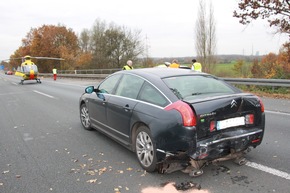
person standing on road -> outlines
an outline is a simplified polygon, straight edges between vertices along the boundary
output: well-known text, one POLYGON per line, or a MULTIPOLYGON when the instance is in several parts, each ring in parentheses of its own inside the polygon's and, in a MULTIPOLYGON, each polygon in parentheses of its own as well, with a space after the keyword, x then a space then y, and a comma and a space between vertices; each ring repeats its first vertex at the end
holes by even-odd
POLYGON ((168 66, 171 68, 179 68, 180 64, 179 66, 178 60, 174 59, 170 65, 168 66))
POLYGON ((202 67, 201 63, 197 62, 196 59, 193 59, 192 62, 193 62, 192 67, 191 69, 197 71, 202 72, 202 67))
POLYGON ((57 76, 57 69, 54 67, 52 71, 53 72, 53 76, 54 82, 56 80, 57 76))
POLYGON ((131 60, 128 60, 127 63, 127 65, 123 66, 123 70, 132 70, 133 68, 132 64, 133 66, 133 64, 131 60))

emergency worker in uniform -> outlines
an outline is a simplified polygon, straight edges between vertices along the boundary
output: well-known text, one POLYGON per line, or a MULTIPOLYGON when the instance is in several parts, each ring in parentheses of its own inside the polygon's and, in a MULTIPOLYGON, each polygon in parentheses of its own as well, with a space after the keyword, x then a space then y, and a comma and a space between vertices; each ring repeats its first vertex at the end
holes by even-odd
POLYGON ((127 65, 123 66, 123 70, 132 70, 133 68, 132 64, 133 66, 133 62, 130 60, 128 60, 127 63, 127 65))
POLYGON ((57 76, 57 69, 54 67, 52 71, 53 71, 53 76, 54 82, 56 80, 57 76))
POLYGON ((197 62, 196 59, 193 59, 192 62, 193 62, 192 67, 191 69, 197 71, 202 72, 202 67, 201 63, 197 62))
POLYGON ((179 68, 180 64, 179 66, 178 60, 174 59, 170 65, 168 66, 171 68, 179 68))
POLYGON ((171 63, 169 62, 165 62, 165 63, 157 66, 155 67, 162 68, 168 68, 169 67, 171 63))

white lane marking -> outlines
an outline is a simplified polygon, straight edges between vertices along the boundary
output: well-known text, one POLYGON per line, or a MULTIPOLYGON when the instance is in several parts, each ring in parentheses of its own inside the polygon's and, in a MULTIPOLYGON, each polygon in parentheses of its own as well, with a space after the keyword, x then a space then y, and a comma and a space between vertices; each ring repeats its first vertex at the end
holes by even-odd
POLYGON ((51 81, 46 81, 46 83, 58 84, 63 85, 73 86, 77 87, 81 87, 86 88, 87 86, 96 85, 101 81, 95 80, 97 81, 92 81, 87 83, 84 85, 80 85, 80 84, 82 81, 75 83, 58 82, 56 81, 57 82, 51 81))
POLYGON ((37 93, 50 98, 56 98, 52 96, 38 91, 34 90, 32 91, 36 93, 37 93))
POLYGON ((269 113, 282 115, 286 115, 290 116, 290 113, 281 112, 277 111, 273 111, 265 110, 266 113, 269 113))
POLYGON ((248 161, 246 164, 248 166, 258 170, 266 172, 285 179, 290 180, 290 174, 287 173, 279 170, 268 167, 257 163, 251 162, 248 161))

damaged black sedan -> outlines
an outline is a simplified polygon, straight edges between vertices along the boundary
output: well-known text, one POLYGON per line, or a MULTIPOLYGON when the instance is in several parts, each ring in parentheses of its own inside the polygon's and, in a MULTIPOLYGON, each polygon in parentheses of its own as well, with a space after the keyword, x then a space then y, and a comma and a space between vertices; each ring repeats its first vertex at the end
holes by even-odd
POLYGON ((251 149, 261 144, 263 138, 265 123, 265 116, 263 103, 257 96, 243 92, 220 79, 209 74, 197 72, 187 69, 149 68, 126 71, 119 71, 109 76, 96 87, 92 86, 87 87, 79 102, 81 123, 86 130, 95 129, 107 135, 134 152, 142 168, 149 172, 157 170, 161 173, 168 173, 179 170, 186 172, 193 176, 197 176, 203 174, 202 167, 210 163, 231 159, 241 165, 245 163, 244 155, 251 149))

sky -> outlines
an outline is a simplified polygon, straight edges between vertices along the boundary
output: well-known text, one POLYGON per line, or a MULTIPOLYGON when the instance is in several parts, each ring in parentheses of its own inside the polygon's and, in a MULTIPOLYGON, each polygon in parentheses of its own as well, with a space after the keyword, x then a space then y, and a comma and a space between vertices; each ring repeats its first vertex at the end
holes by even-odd
MULTIPOLYGON (((1 23, 0 32, 0 61, 9 58, 11 54, 21 46, 21 41, 27 34, 31 28, 37 28, 43 25, 56 25, 60 24, 72 29, 78 35, 85 29, 91 29, 97 19, 110 23, 112 22, 119 26, 124 26, 132 30, 141 30, 141 36, 148 48, 148 53, 150 57, 177 57, 196 56, 194 40, 194 30, 198 13, 198 0, 135 0, 85 0, 81 1, 69 0, 9 0, 0 2, 0 19, 1 23)), ((267 22, 263 20, 257 20, 246 26, 240 24, 238 18, 233 18, 233 11, 238 7, 238 0, 213 0, 214 16, 216 24, 217 54, 233 54, 250 55, 259 53, 259 55, 268 54, 269 52, 278 53, 280 47, 289 37, 279 34, 274 35, 267 22)))

